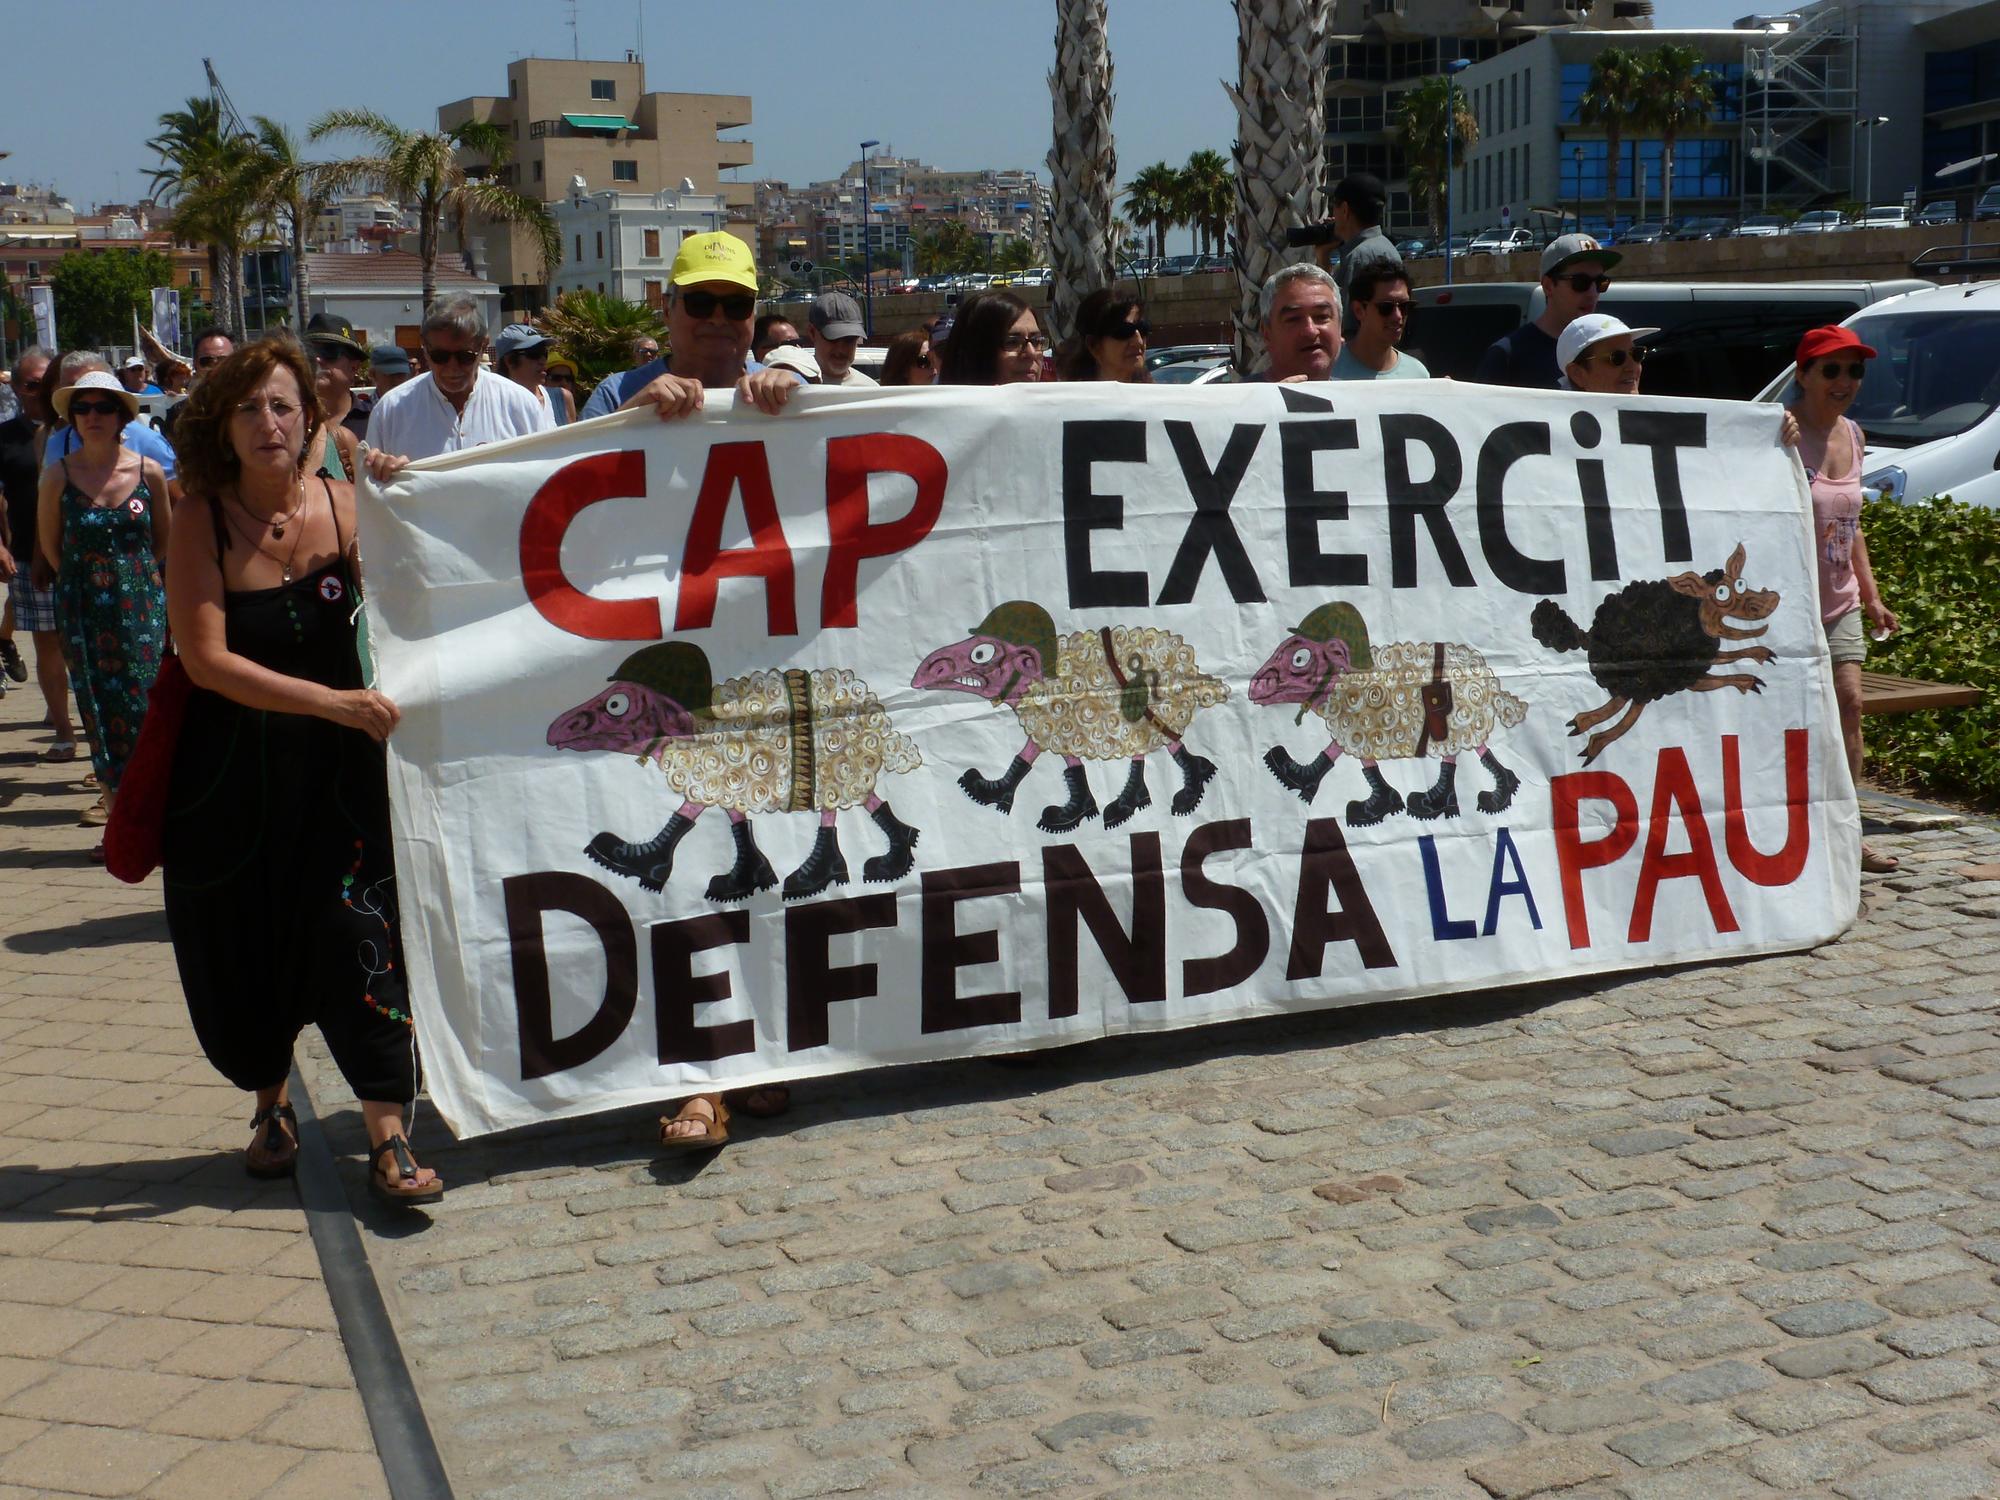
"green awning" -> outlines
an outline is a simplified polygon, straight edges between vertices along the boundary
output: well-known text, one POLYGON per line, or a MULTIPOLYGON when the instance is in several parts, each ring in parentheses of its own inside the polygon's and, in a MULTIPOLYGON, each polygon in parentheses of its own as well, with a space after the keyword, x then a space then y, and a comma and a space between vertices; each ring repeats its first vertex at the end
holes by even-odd
POLYGON ((575 129, 612 132, 630 129, 628 118, 620 115, 611 115, 566 113, 561 118, 575 129))

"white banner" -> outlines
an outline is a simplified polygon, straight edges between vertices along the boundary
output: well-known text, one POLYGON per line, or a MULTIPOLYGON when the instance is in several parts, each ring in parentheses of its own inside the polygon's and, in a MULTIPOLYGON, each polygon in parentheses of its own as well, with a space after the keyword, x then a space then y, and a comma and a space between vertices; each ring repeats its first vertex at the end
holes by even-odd
POLYGON ((152 335, 169 350, 178 350, 181 342, 180 306, 178 289, 170 287, 151 288, 152 324, 152 335))
POLYGON ((1819 621, 1809 495, 1768 406, 1509 392, 1437 382, 1179 389, 1104 385, 801 393, 779 418, 738 410, 724 393, 688 422, 629 414, 421 464, 361 502, 372 637, 384 688, 404 711, 390 757, 404 945, 430 1088, 452 1128, 468 1134, 718 1087, 1822 943, 1857 910, 1859 831, 1819 621))
POLYGON ((35 328, 35 341, 46 349, 57 349, 53 288, 45 283, 29 287, 30 300, 35 328))

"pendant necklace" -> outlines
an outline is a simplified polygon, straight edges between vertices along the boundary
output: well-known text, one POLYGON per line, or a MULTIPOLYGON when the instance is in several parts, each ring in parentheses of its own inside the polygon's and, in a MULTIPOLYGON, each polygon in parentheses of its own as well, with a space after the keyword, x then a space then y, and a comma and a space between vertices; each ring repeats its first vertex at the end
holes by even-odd
MULTIPOLYGON (((304 526, 300 526, 287 554, 281 559, 231 516, 230 523, 256 551, 280 564, 282 585, 289 586, 293 581, 293 564, 304 534, 304 526)), ((283 523, 288 524, 303 511, 307 499, 304 484, 301 478, 298 504, 283 523)), ((284 524, 271 525, 271 532, 274 538, 282 538, 284 524)), ((243 506, 239 497, 234 497, 237 507, 249 515, 255 515, 243 506)))
POLYGON ((286 527, 296 519, 304 506, 306 491, 302 474, 297 481, 294 507, 288 514, 263 517, 252 511, 243 503, 239 490, 232 497, 235 504, 247 516, 269 528, 272 538, 282 540, 286 527))

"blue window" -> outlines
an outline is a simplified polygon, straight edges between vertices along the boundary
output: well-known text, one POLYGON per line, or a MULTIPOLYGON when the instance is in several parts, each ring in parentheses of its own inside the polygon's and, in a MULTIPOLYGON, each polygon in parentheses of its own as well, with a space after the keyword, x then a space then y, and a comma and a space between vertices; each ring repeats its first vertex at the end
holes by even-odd
MULTIPOLYGON (((1743 71, 1741 63, 1705 64, 1702 70, 1708 78, 1714 99, 1710 117, 1715 123, 1741 119, 1743 107, 1743 71)), ((1565 63, 1562 67, 1557 121, 1562 124, 1576 124, 1579 120, 1580 101, 1588 91, 1591 71, 1589 64, 1565 63)))

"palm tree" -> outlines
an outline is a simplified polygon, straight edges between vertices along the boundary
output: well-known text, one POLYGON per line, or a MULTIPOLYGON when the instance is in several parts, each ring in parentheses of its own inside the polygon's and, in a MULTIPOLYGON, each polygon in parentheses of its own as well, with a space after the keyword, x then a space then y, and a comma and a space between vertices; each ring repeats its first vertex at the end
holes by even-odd
POLYGON ((306 235, 334 195, 321 164, 302 160, 296 138, 287 127, 261 114, 255 117, 255 153, 249 166, 255 186, 254 203, 259 216, 288 235, 293 266, 295 328, 303 331, 309 317, 309 276, 306 260, 306 235))
POLYGON ((977 268, 983 253, 978 239, 964 223, 955 219, 942 219, 931 231, 918 237, 915 243, 914 260, 917 269, 921 275, 940 275, 968 271, 977 268))
POLYGON ((184 108, 159 115, 160 132, 146 143, 161 159, 151 175, 151 193, 174 209, 167 225, 179 241, 206 246, 215 323, 240 338, 242 333, 241 276, 242 255, 256 217, 249 164, 251 152, 246 138, 224 130, 220 107, 212 97, 189 97, 184 108))
POLYGON ((1036 250, 1032 241, 1024 236, 1013 236, 1003 243, 994 259, 994 269, 1004 272, 1014 272, 1027 270, 1036 263, 1036 250))
POLYGON ((580 378, 592 386, 608 374, 630 368, 632 345, 642 334, 664 342, 668 332, 661 315, 650 306, 595 292, 579 290, 563 294, 536 318, 536 323, 577 366, 580 378))
POLYGON ((1261 351, 1259 297, 1264 281, 1299 254, 1285 245, 1285 229, 1318 221, 1322 213, 1320 186, 1323 170, 1324 110, 1323 77, 1328 0, 1237 0, 1239 76, 1237 85, 1227 90, 1238 111, 1232 198, 1239 291, 1235 318, 1239 363, 1245 370, 1261 351))
POLYGON ((1715 103, 1714 91, 1700 52, 1692 46, 1671 44, 1659 47, 1649 58, 1645 81, 1650 123, 1660 133, 1663 165, 1663 220, 1671 221, 1674 149, 1683 131, 1700 129, 1710 123, 1715 103))
MULTIPOLYGON (((1636 54, 1624 48, 1606 47, 1592 60, 1587 88, 1579 100, 1578 121, 1583 126, 1604 130, 1607 148, 1607 182, 1606 221, 1615 224, 1621 162, 1620 153, 1623 136, 1642 113, 1644 64, 1636 54)), ((1637 173, 1643 179, 1643 168, 1637 173)))
POLYGON ((1147 229, 1150 241, 1148 254, 1164 257, 1167 232, 1180 221, 1177 198, 1179 183, 1178 172, 1169 164, 1162 160, 1144 168, 1128 183, 1125 192, 1132 218, 1147 229))
POLYGON ((396 201, 416 205, 422 297, 426 312, 435 298, 435 275, 441 229, 449 218, 467 272, 474 271, 467 232, 472 219, 529 229, 541 257, 543 278, 560 259, 560 238, 546 206, 482 175, 504 164, 511 148, 506 130, 490 121, 468 120, 440 132, 411 131, 368 109, 330 111, 312 124, 309 134, 314 141, 343 131, 361 134, 374 146, 374 153, 326 164, 323 170, 331 191, 370 182, 396 201), (468 168, 460 159, 461 153, 485 157, 491 168, 468 168))
POLYGON ((1235 206, 1235 187, 1228 159, 1218 152, 1205 149, 1192 152, 1181 170, 1181 204, 1183 216, 1199 233, 1201 252, 1205 254, 1226 244, 1227 225, 1235 206))
POLYGON ((1447 160, 1462 161, 1480 136, 1468 94, 1446 76, 1434 76, 1405 92, 1395 126, 1405 161, 1412 200, 1423 204, 1434 238, 1444 235, 1446 199, 1448 188, 1447 160))
POLYGON ((1056 0, 1055 66, 1047 76, 1053 105, 1053 142, 1046 161, 1051 174, 1050 247, 1052 282, 1049 309, 1052 337, 1069 338, 1077 307, 1087 294, 1111 282, 1115 270, 1110 227, 1116 179, 1116 153, 1112 135, 1113 71, 1107 36, 1107 0, 1056 0))

